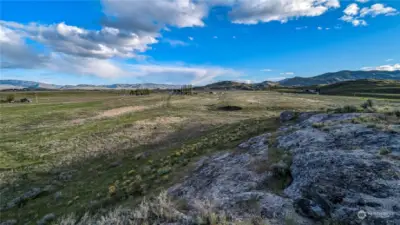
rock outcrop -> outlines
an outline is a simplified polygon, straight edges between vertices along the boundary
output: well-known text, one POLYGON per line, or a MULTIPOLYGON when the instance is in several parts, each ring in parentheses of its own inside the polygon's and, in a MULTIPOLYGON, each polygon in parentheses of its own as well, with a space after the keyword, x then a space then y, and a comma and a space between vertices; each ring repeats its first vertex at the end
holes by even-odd
MULTIPOLYGON (((273 170, 281 171, 282 163, 270 166, 268 156, 270 134, 261 135, 239 145, 237 150, 221 153, 201 159, 190 176, 186 177, 183 182, 169 189, 170 195, 187 200, 189 206, 199 200, 212 202, 216 210, 227 212, 234 218, 239 219, 255 216, 260 217, 271 224, 286 224, 288 219, 298 224, 315 224, 320 221, 338 224, 400 224, 400 134, 392 130, 381 129, 366 122, 356 123, 354 120, 379 122, 386 120, 382 114, 298 114, 296 124, 284 127, 277 131, 276 146, 282 154, 291 154, 290 174, 293 181, 280 194, 268 189, 266 183, 273 182, 273 170), (264 167, 271 169, 259 170, 264 167)), ((290 116, 283 115, 283 122, 290 116)))
POLYGON ((297 207, 298 211, 308 211, 312 207, 318 207, 324 210, 322 218, 326 218, 346 224, 396 224, 400 224, 400 161, 394 157, 400 153, 400 134, 377 129, 364 124, 356 124, 348 121, 357 118, 364 117, 363 121, 375 121, 381 119, 382 115, 374 114, 319 114, 310 117, 297 125, 298 130, 289 133, 278 138, 279 147, 291 152, 293 156, 293 162, 291 166, 292 184, 284 192, 288 197, 297 201, 310 203, 297 207), (382 148, 389 149, 390 155, 384 156, 379 154, 382 148), (358 216, 365 211, 367 217, 358 216))

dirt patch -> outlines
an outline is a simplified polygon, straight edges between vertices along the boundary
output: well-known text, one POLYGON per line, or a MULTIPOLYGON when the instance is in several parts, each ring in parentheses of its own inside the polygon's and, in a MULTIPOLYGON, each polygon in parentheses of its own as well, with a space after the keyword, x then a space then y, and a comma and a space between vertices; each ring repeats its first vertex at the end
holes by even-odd
POLYGON ((145 106, 127 106, 129 107, 124 107, 112 109, 104 111, 100 114, 94 117, 96 119, 108 117, 113 117, 121 115, 126 113, 133 112, 142 111, 151 107, 145 106))
POLYGON ((131 106, 116 108, 104 111, 93 117, 87 118, 81 118, 72 120, 71 123, 75 125, 76 124, 81 124, 88 120, 98 119, 114 117, 122 115, 127 113, 143 111, 152 108, 159 106, 157 105, 153 106, 131 106))
POLYGON ((243 109, 242 107, 236 106, 222 106, 217 108, 219 109, 217 110, 228 111, 238 111, 243 109))

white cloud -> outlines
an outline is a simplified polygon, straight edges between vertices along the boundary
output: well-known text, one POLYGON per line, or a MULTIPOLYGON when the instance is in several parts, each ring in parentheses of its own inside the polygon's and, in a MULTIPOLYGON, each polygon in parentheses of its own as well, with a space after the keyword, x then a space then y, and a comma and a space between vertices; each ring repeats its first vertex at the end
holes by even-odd
POLYGON ((318 30, 322 30, 324 28, 320 27, 317 27, 318 30))
POLYGON ((346 22, 351 23, 355 26, 366 26, 368 25, 365 19, 364 19, 366 16, 375 17, 379 15, 383 15, 388 16, 396 15, 398 13, 397 10, 391 7, 387 7, 382 4, 375 4, 370 7, 365 7, 360 10, 357 4, 353 3, 348 5, 344 11, 343 10, 344 14, 340 19, 346 22))
POLYGON ((280 77, 272 77, 266 78, 266 80, 271 81, 278 81, 286 79, 287 77, 282 76, 280 77))
POLYGON ((245 79, 236 79, 238 80, 233 80, 236 82, 248 84, 255 83, 253 80, 245 79))
POLYGON ((264 72, 271 72, 273 70, 271 69, 262 69, 259 71, 264 72))
POLYGON ((280 75, 294 75, 294 72, 283 72, 285 73, 280 73, 280 75))
POLYGON ((346 15, 350 16, 354 16, 358 14, 359 10, 359 8, 357 4, 355 3, 351 3, 353 4, 348 5, 344 11, 343 11, 346 15))
POLYGON ((307 29, 309 27, 307 26, 303 26, 301 27, 297 27, 294 29, 299 30, 307 29))
POLYGON ((400 70, 400 64, 395 64, 393 65, 384 65, 376 67, 364 67, 360 69, 365 70, 371 71, 370 70, 387 71, 393 71, 400 70))
POLYGON ((389 7, 387 7, 382 4, 375 4, 370 7, 371 8, 366 7, 362 8, 360 12, 360 16, 363 17, 370 15, 369 16, 375 17, 379 15, 383 15, 390 16, 395 15, 398 13, 396 9, 388 6, 389 7))
POLYGON ((177 40, 175 40, 166 38, 162 40, 164 41, 162 42, 165 42, 169 44, 174 47, 181 46, 186 46, 189 44, 183 41, 177 40))
POLYGON ((149 49, 149 45, 159 42, 156 40, 157 34, 151 35, 144 35, 140 36, 134 33, 122 31, 114 28, 105 27, 100 30, 88 30, 73 26, 69 26, 64 23, 49 25, 41 25, 33 23, 26 25, 13 22, 0 21, 0 25, 18 34, 22 37, 31 39, 44 45, 53 51, 78 56, 87 57, 102 58, 104 59, 114 57, 132 58, 137 56, 137 53, 143 52, 149 49))
POLYGON ((322 15, 330 9, 340 7, 340 4, 338 0, 266 0, 239 0, 230 2, 234 2, 232 11, 229 13, 233 23, 246 24, 255 24, 262 22, 279 21, 283 23, 289 20, 301 17, 313 17, 322 15))
POLYGON ((25 43, 24 37, 15 31, 4 26, 0 22, 0 68, 9 68, 7 69, 15 68, 21 68, 28 69, 38 67, 40 67, 47 58, 47 56, 38 53, 32 48, 25 43))
POLYGON ((333 27, 335 28, 333 29, 338 29, 336 30, 341 29, 342 29, 342 26, 338 25, 337 25, 333 27))
POLYGON ((356 0, 356 2, 363 3, 365 3, 369 1, 370 0, 356 0))
POLYGON ((188 38, 191 42, 192 40, 193 42, 194 38, 189 36, 188 38))
POLYGON ((387 59, 386 62, 389 62, 395 60, 393 59, 387 59))
POLYGON ((204 26, 203 18, 207 16, 208 9, 205 3, 196 3, 191 0, 181 0, 177 1, 163 0, 148 0, 144 1, 130 0, 119 1, 111 0, 102 0, 103 7, 107 17, 102 23, 106 26, 138 33, 154 33, 167 26, 173 26, 181 28, 185 27, 204 26))
POLYGON ((350 22, 354 25, 353 26, 357 27, 358 26, 366 26, 368 25, 366 21, 364 20, 354 19, 350 22))

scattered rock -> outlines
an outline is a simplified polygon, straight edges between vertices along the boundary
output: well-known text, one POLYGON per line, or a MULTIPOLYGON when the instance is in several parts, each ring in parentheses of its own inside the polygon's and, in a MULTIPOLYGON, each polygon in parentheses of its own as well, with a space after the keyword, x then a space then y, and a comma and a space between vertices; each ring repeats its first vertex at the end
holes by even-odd
POLYGON ((37 225, 45 225, 49 223, 55 219, 56 217, 54 213, 48 213, 50 214, 46 214, 43 218, 38 221, 37 220, 37 225))
POLYGON ((27 192, 25 192, 22 196, 15 198, 9 202, 7 203, 5 207, 0 210, 3 211, 19 206, 18 207, 26 203, 28 200, 37 198, 40 195, 45 192, 43 189, 37 188, 33 188, 27 192))
POLYGON ((282 122, 286 122, 292 120, 296 117, 296 113, 292 111, 285 111, 281 113, 280 116, 280 121, 282 122))
POLYGON ((54 199, 57 201, 59 201, 62 197, 62 192, 61 191, 57 191, 54 195, 54 199))
POLYGON ((67 171, 63 171, 58 174, 57 179, 58 180, 64 182, 69 181, 73 178, 73 174, 77 171, 75 170, 69 170, 67 171))
POLYGON ((138 160, 147 158, 149 154, 148 152, 141 152, 143 153, 139 153, 134 156, 135 160, 138 160))
POLYGON ((17 224, 17 220, 13 219, 9 220, 7 220, 3 222, 0 223, 0 225, 13 225, 17 224))
POLYGON ((52 192, 56 190, 56 187, 53 185, 46 185, 43 189, 43 191, 48 193, 52 192))
POLYGON ((118 160, 119 161, 112 162, 109 166, 110 168, 117 167, 121 165, 122 165, 122 161, 118 160))

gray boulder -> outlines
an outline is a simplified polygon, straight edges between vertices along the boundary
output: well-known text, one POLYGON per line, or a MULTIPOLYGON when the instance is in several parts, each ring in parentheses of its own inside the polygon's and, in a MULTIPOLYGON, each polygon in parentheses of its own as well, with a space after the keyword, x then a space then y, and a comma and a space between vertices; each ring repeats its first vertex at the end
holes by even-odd
POLYGON ((296 117, 296 113, 292 111, 285 111, 281 113, 280 116, 280 121, 282 122, 286 122, 292 120, 296 117))

